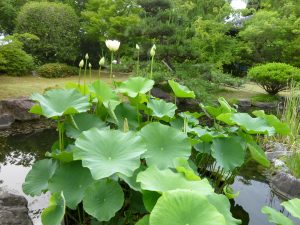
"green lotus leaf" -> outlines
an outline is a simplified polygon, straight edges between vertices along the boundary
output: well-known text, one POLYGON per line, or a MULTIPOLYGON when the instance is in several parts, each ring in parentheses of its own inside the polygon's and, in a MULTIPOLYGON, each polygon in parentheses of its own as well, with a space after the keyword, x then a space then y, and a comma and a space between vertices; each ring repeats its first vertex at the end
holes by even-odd
POLYGON ((262 110, 258 110, 251 113, 257 117, 259 117, 265 119, 268 124, 269 125, 275 128, 277 134, 285 135, 289 135, 291 131, 290 130, 289 125, 286 123, 281 122, 275 115, 266 115, 264 111, 262 110))
POLYGON ((160 192, 165 192, 171 190, 181 189, 194 190, 199 192, 205 195, 213 193, 214 191, 206 178, 199 181, 192 181, 185 178, 184 174, 180 173, 174 173, 169 169, 163 170, 159 170, 156 166, 152 166, 144 171, 139 173, 137 177, 137 182, 141 182, 141 188, 144 190, 160 192))
POLYGON ((200 104, 200 105, 207 113, 215 118, 222 115, 223 114, 229 114, 237 112, 237 110, 229 105, 229 103, 222 97, 218 99, 218 101, 220 105, 219 107, 207 106, 202 105, 204 104, 200 104))
POLYGON ((227 197, 223 195, 219 194, 212 194, 206 197, 208 198, 209 203, 216 207, 216 208, 224 217, 226 221, 226 225, 235 225, 240 224, 243 222, 240 220, 238 220, 233 217, 230 211, 230 203, 227 197))
POLYGON ((191 154, 191 146, 189 142, 186 134, 174 128, 169 126, 163 125, 157 122, 155 122, 145 126, 141 130, 141 135, 147 146, 147 152, 143 155, 146 160, 148 166, 155 165, 160 169, 164 169, 170 167, 174 167, 174 162, 173 164, 174 159, 179 158, 183 158, 188 159, 191 154))
POLYGON ((143 218, 138 221, 135 225, 149 225, 149 220, 150 216, 149 215, 145 215, 143 218))
POLYGON ((200 114, 196 112, 190 113, 192 112, 187 111, 186 112, 182 112, 178 114, 181 118, 185 119, 188 123, 188 124, 192 124, 190 125, 194 126, 199 124, 199 122, 198 118, 202 116, 204 114, 200 114))
POLYGON ((272 135, 275 133, 275 129, 273 127, 269 126, 267 122, 264 119, 260 118, 254 118, 249 115, 250 114, 244 113, 236 113, 232 115, 231 119, 244 130, 248 133, 251 134, 265 134, 272 135))
POLYGON ((100 221, 108 221, 114 216, 117 211, 121 209, 124 202, 124 194, 120 185, 116 181, 105 179, 93 183, 86 189, 85 194, 83 200, 83 206, 85 211, 100 221))
POLYGON ((142 192, 143 196, 143 200, 144 206, 148 212, 151 212, 157 202, 157 201, 161 196, 161 194, 157 192, 153 191, 147 191, 145 190, 142 192))
POLYGON ((225 123, 231 126, 236 125, 236 124, 232 119, 233 113, 223 113, 219 115, 216 117, 216 119, 225 123))
POLYGON ((94 128, 87 131, 84 131, 76 141, 75 145, 79 148, 74 150, 74 160, 82 160, 82 165, 89 168, 94 179, 96 180, 110 176, 116 173, 120 173, 130 177, 133 173, 140 165, 140 156, 146 151, 146 147, 140 137, 131 132, 126 133, 116 130, 101 130, 94 128))
MULTIPOLYGON (((78 92, 74 89, 56 89, 48 91, 43 95, 36 93, 34 93, 31 97, 32 100, 39 102, 40 106, 42 110, 42 115, 48 118, 54 118, 59 117, 65 115, 74 114, 78 113, 85 112, 90 108, 90 104, 87 96, 84 96, 78 92)), ((30 111, 33 112, 35 111, 30 111)))
POLYGON ((300 219, 300 199, 296 198, 294 199, 292 199, 288 201, 286 201, 280 204, 283 206, 284 206, 287 211, 293 216, 299 219, 300 219))
POLYGON ((223 188, 223 191, 225 195, 228 199, 232 199, 236 198, 240 195, 240 191, 237 191, 235 194, 233 188, 231 186, 227 185, 223 188))
POLYGON ((153 88, 154 82, 155 81, 146 78, 140 77, 134 77, 130 78, 121 84, 118 89, 119 92, 124 94, 132 98, 134 98, 138 96, 140 94, 144 94, 148 92, 153 88))
POLYGON ((124 130, 124 123, 126 117, 128 124, 130 130, 134 130, 139 126, 137 118, 137 110, 129 104, 127 103, 121 103, 121 104, 117 106, 114 112, 119 122, 119 128, 122 130, 124 130))
POLYGON ((181 98, 195 98, 195 96, 194 92, 189 89, 189 88, 178 83, 173 80, 168 80, 168 82, 174 93, 176 97, 181 98))
POLYGON ((266 206, 264 206, 261 211, 262 213, 267 215, 268 217, 269 222, 274 223, 278 225, 294 225, 294 222, 292 221, 281 213, 270 207, 266 206))
POLYGON ((28 195, 33 196, 39 195, 43 192, 47 191, 48 187, 48 180, 51 178, 55 171, 57 167, 57 161, 50 159, 43 159, 45 160, 40 160, 34 163, 31 170, 30 170, 25 179, 25 181, 22 186, 23 190, 24 193, 28 195))
POLYGON ((72 117, 70 117, 66 120, 65 125, 66 132, 67 136, 68 136, 75 139, 84 131, 88 130, 94 127, 100 129, 102 129, 106 127, 106 124, 98 117, 94 115, 86 113, 80 113, 82 114, 77 114, 72 117))
POLYGON ((226 225, 226 221, 223 215, 218 211, 216 207, 209 202, 205 196, 200 194, 195 191, 181 190, 173 190, 165 193, 160 197, 150 215, 150 225, 190 225, 226 225))
POLYGON ((45 156, 48 157, 50 157, 58 160, 65 163, 73 161, 73 153, 74 152, 70 151, 65 150, 65 151, 56 150, 54 151, 50 153, 51 152, 46 152, 45 156))
POLYGON ((146 167, 142 165, 141 165, 138 169, 134 171, 133 175, 129 177, 123 174, 118 174, 118 176, 128 184, 133 190, 141 192, 140 182, 139 184, 136 180, 137 176, 140 172, 145 170, 146 167))
POLYGON ((78 83, 72 82, 68 82, 65 84, 65 88, 68 89, 75 89, 83 95, 91 97, 90 96, 90 91, 88 85, 89 84, 84 84, 86 85, 82 84, 78 85, 78 83))
POLYGON ((90 171, 86 168, 82 167, 81 161, 75 161, 65 164, 61 164, 56 170, 54 174, 50 179, 48 184, 50 192, 63 192, 67 206, 72 209, 76 209, 77 205, 82 201, 84 193, 86 189, 93 181, 90 171))
POLYGON ((221 137, 225 137, 229 136, 227 134, 214 131, 211 131, 207 129, 197 126, 197 127, 190 128, 188 131, 190 133, 192 133, 198 136, 200 139, 201 140, 205 142, 210 142, 215 138, 221 137))
POLYGON ((266 156, 265 152, 261 149, 261 147, 254 142, 250 142, 249 144, 248 142, 248 148, 250 152, 251 157, 257 162, 266 167, 270 167, 270 162, 266 156))
POLYGON ((50 198, 49 202, 49 206, 43 210, 42 215, 41 213, 41 218, 43 225, 61 225, 61 223, 64 217, 65 211, 65 200, 63 194, 64 193, 53 193, 50 198))
POLYGON ((147 106, 152 111, 151 115, 158 118, 168 117, 169 118, 173 118, 175 114, 176 109, 177 109, 176 105, 172 103, 168 103, 165 101, 161 99, 151 99, 147 106))
POLYGON ((111 100, 117 100, 119 99, 117 95, 113 89, 108 85, 104 82, 100 80, 97 80, 91 84, 89 88, 91 93, 95 95, 99 102, 107 102, 111 100))
POLYGON ((206 142, 201 142, 196 145, 194 147, 197 152, 204 153, 210 155, 211 155, 211 145, 213 144, 206 142))
POLYGON ((230 137, 226 138, 218 138, 214 139, 211 147, 212 153, 211 152, 212 155, 216 160, 219 165, 224 168, 225 171, 231 171, 236 168, 241 166, 244 162, 245 158, 245 142, 239 137, 230 137))
MULTIPOLYGON (((177 172, 180 173, 184 174, 186 179, 188 180, 195 181, 201 180, 201 179, 197 174, 197 169, 192 169, 189 163, 190 162, 183 158, 178 158, 174 160, 175 166, 177 172)), ((192 161, 191 163, 193 163, 192 161)))

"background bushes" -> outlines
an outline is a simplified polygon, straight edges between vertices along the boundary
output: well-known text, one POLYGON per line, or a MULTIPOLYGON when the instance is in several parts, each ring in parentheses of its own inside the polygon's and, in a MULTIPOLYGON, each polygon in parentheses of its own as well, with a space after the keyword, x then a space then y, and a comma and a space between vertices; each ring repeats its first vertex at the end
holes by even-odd
POLYGON ((257 83, 259 85, 267 92, 272 95, 276 95, 279 91, 286 90, 288 87, 289 82, 293 80, 299 83, 300 79, 300 69, 284 63, 267 63, 267 64, 256 66, 250 69, 248 73, 249 78, 253 81, 257 83))
POLYGON ((78 68, 70 66, 66 64, 58 63, 49 63, 43 65, 37 69, 37 74, 43 77, 49 78, 53 78, 64 77, 75 75, 78 73, 78 68))

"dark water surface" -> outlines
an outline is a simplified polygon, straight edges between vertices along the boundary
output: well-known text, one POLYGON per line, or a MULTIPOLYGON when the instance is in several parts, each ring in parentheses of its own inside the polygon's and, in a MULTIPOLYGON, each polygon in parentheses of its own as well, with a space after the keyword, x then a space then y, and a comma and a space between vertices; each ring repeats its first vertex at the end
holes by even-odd
MULTIPOLYGON (((25 135, 18 135, 6 138, 0 138, 0 188, 8 190, 13 193, 23 195, 22 188, 22 184, 33 162, 37 159, 43 159, 46 151, 50 151, 51 146, 57 140, 57 133, 53 130, 45 130, 42 132, 25 135)), ((233 185, 235 192, 240 191, 240 195, 232 202, 232 211, 235 217, 242 219, 244 225, 270 225, 265 215, 260 212, 261 208, 266 205, 273 207, 283 212, 283 209, 280 205, 281 201, 271 190, 268 184, 262 168, 254 164, 249 164, 236 179, 233 185)), ((43 195, 37 198, 25 196, 28 200, 29 204, 30 215, 35 225, 41 225, 39 215, 42 209, 48 205, 48 195, 43 195)), ((295 225, 300 225, 299 221, 295 220, 295 225)), ((284 214, 289 216, 286 211, 284 214)))

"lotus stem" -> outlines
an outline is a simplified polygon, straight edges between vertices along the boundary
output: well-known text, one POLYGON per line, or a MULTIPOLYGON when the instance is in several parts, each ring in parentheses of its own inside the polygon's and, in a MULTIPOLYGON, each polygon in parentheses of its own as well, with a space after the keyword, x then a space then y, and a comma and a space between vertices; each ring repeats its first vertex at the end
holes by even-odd
POLYGON ((110 72, 110 80, 112 83, 112 69, 113 65, 112 67, 113 63, 113 53, 111 50, 111 59, 110 72))
POLYGON ((79 223, 80 225, 83 224, 81 218, 79 206, 77 208, 78 213, 79 223))
POLYGON ((85 94, 86 80, 87 67, 87 63, 88 59, 86 59, 85 67, 84 74, 84 96, 85 94))
POLYGON ((79 76, 78 83, 78 87, 80 87, 81 75, 81 66, 79 69, 79 76))
POLYGON ((99 72, 98 77, 100 81, 101 75, 101 64, 99 67, 99 72))
POLYGON ((92 74, 91 67, 89 67, 89 71, 90 83, 92 83, 92 74))
POLYGON ((137 62, 137 66, 136 70, 137 72, 136 73, 138 77, 139 75, 139 60, 140 62, 139 57, 140 57, 139 54, 140 54, 138 49, 137 62))
POLYGON ((150 71, 150 79, 154 78, 153 77, 153 68, 154 60, 154 56, 151 57, 150 71))

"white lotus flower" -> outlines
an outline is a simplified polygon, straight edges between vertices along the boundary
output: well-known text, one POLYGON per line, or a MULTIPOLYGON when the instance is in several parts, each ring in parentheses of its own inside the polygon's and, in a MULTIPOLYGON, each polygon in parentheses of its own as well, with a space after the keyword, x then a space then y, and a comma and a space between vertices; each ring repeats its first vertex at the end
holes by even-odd
POLYGON ((110 51, 115 52, 119 49, 120 45, 120 42, 116 40, 106 40, 105 43, 107 47, 110 51))
POLYGON ((138 44, 136 44, 136 49, 139 50, 140 50, 140 48, 138 44))
POLYGON ((81 69, 84 65, 84 60, 82 59, 79 64, 79 66, 81 69))
POLYGON ((88 53, 86 53, 85 58, 87 61, 89 58, 89 57, 88 53))
POLYGON ((100 67, 101 66, 104 66, 105 64, 105 59, 106 58, 102 57, 99 62, 100 67))
POLYGON ((150 52, 151 57, 154 57, 155 56, 156 46, 155 44, 154 44, 151 49, 150 52))

